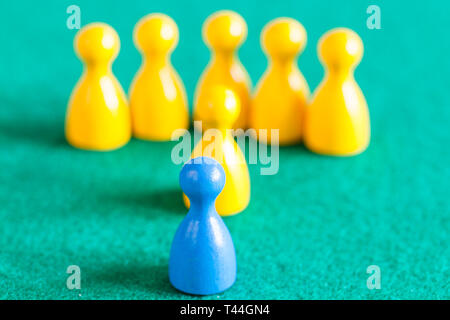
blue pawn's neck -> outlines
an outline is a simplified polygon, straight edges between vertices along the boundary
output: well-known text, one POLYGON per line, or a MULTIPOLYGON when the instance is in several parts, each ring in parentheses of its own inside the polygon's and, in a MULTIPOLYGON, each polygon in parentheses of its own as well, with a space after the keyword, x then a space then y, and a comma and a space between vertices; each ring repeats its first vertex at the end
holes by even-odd
POLYGON ((209 199, 192 199, 194 200, 190 200, 190 207, 189 214, 197 216, 203 216, 217 214, 214 203, 216 201, 209 199))

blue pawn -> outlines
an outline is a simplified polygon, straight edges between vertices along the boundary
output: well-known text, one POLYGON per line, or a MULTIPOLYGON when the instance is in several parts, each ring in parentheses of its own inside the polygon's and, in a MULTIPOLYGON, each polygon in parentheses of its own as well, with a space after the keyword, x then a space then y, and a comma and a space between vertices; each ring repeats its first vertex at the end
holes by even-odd
POLYGON ((198 157, 187 162, 182 168, 179 180, 181 188, 190 200, 190 208, 188 213, 177 230, 172 244, 169 263, 169 280, 175 288, 188 294, 207 295, 220 293, 232 286, 236 278, 236 259, 234 246, 230 233, 215 208, 215 200, 222 190, 225 184, 225 173, 223 168, 216 160, 206 157, 198 157))

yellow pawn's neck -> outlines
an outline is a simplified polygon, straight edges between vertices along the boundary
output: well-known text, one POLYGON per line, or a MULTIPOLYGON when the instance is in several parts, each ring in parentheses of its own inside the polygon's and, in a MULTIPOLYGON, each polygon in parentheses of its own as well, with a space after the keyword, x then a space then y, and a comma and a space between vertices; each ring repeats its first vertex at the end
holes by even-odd
POLYGON ((211 66, 213 67, 220 68, 224 68, 224 70, 228 70, 229 69, 234 65, 239 62, 239 59, 235 51, 227 51, 220 50, 216 51, 212 52, 211 62, 211 66))
POLYGON ((269 67, 268 69, 273 72, 276 72, 289 73, 295 70, 299 70, 297 64, 297 60, 296 58, 282 59, 275 59, 271 58, 269 63, 269 67))
POLYGON ((228 123, 208 122, 204 122, 204 127, 206 130, 211 129, 212 129, 216 130, 222 134, 222 139, 225 140, 225 137, 228 136, 232 136, 230 131, 232 127, 232 124, 228 123))
POLYGON ((325 77, 325 81, 330 81, 337 82, 341 83, 349 81, 355 81, 354 78, 354 67, 345 68, 339 67, 335 67, 333 68, 327 68, 325 77))
POLYGON ((161 69, 165 67, 171 66, 171 64, 170 55, 166 54, 145 54, 143 57, 143 67, 146 68, 151 67, 161 69))
POLYGON ((112 63, 86 63, 84 69, 86 74, 90 75, 91 76, 99 76, 108 75, 112 74, 112 63))

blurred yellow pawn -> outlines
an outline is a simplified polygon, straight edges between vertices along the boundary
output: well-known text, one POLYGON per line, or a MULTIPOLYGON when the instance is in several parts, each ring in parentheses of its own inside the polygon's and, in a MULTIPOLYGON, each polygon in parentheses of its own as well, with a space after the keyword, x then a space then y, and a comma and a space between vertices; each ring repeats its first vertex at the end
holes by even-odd
POLYGON ((250 91, 251 83, 247 72, 241 63, 237 55, 237 50, 245 40, 247 35, 247 26, 245 20, 238 14, 232 11, 219 11, 210 16, 205 22, 203 26, 203 37, 204 41, 212 51, 211 60, 202 75, 197 85, 194 101, 194 120, 203 120, 206 116, 201 107, 207 104, 203 101, 205 99, 211 86, 220 85, 227 87, 236 92, 241 102, 241 111, 233 127, 246 129, 248 120, 248 112, 250 101, 250 91))
MULTIPOLYGON (((244 210, 248 205, 250 198, 250 179, 247 164, 244 156, 229 130, 238 116, 240 107, 239 99, 234 92, 222 86, 211 87, 202 101, 205 105, 201 105, 204 115, 202 126, 204 126, 205 131, 201 141, 197 144, 192 153, 192 158, 203 156, 211 157, 218 161, 223 167, 226 175, 225 187, 218 197, 215 203, 217 212, 223 216, 227 216, 236 214, 244 210)), ((183 196, 186 206, 189 207, 189 200, 184 194, 183 196)))
POLYGON ((361 60, 363 55, 363 43, 359 36, 351 30, 343 28, 339 28, 330 31, 321 38, 318 47, 319 56, 327 71, 324 79, 316 91, 307 109, 305 123, 305 134, 304 138, 306 146, 311 150, 317 153, 329 155, 343 156, 361 153, 367 148, 370 140, 370 122, 368 108, 363 93, 354 78, 354 70, 361 60))
POLYGON ((133 135, 138 138, 157 141, 171 140, 171 135, 175 129, 187 129, 189 125, 189 118, 185 88, 179 76, 171 64, 170 55, 178 43, 178 29, 176 23, 169 17, 163 14, 150 14, 141 19, 137 24, 134 30, 134 41, 136 46, 143 55, 143 63, 136 75, 130 88, 130 105, 132 120, 133 135))
POLYGON ((279 129, 279 145, 287 145, 297 143, 301 140, 303 115, 310 92, 306 81, 297 66, 297 57, 303 50, 306 44, 307 36, 304 27, 296 20, 289 18, 278 18, 266 25, 261 36, 261 44, 269 60, 269 66, 258 84, 251 108, 250 114, 249 127, 255 129, 258 135, 260 129, 268 129, 267 135, 257 137, 263 142, 269 144, 274 143, 271 138, 271 129, 279 129))
POLYGON ((84 27, 77 33, 74 44, 77 55, 82 59, 85 65, 84 72, 73 91, 68 106, 66 117, 65 132, 68 142, 75 147, 92 150, 109 150, 119 148, 129 141, 131 134, 131 129, 129 109, 124 91, 112 72, 111 66, 119 51, 120 45, 119 37, 113 28, 103 23, 93 23, 84 27))

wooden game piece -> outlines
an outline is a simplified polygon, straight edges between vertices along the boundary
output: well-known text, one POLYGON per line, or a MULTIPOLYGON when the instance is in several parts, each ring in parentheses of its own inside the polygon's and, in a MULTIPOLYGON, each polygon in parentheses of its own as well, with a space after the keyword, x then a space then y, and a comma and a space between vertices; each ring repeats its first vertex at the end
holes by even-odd
POLYGON ((141 139, 164 141, 171 140, 173 132, 177 129, 187 129, 189 125, 189 118, 185 88, 181 79, 171 64, 170 55, 178 43, 178 29, 176 23, 169 17, 163 14, 158 13, 145 16, 136 24, 134 31, 134 41, 136 46, 143 55, 143 63, 136 75, 130 88, 130 104, 133 135, 141 139))
POLYGON ((301 139, 303 115, 310 92, 306 81, 297 66, 297 57, 305 48, 307 36, 304 27, 296 20, 289 18, 278 18, 268 23, 263 30, 261 38, 261 44, 269 60, 268 68, 258 83, 251 107, 249 119, 249 127, 255 129, 258 137, 262 142, 272 144, 271 129, 279 129, 279 145, 286 145, 298 143, 301 139), (267 135, 258 135, 260 129, 267 129, 267 135))
POLYGON ((318 50, 322 63, 326 69, 325 77, 314 93, 311 103, 307 108, 305 120, 305 134, 304 138, 306 146, 311 150, 320 154, 345 156, 361 153, 367 148, 370 140, 370 122, 367 104, 363 94, 354 77, 354 70, 361 60, 363 55, 363 44, 361 39, 354 31, 343 28, 337 28, 323 35, 319 43, 318 50))
POLYGON ((68 104, 65 127, 66 140, 72 145, 79 148, 93 150, 109 150, 119 148, 129 141, 131 134, 131 129, 129 109, 126 97, 120 84, 113 74, 111 68, 112 61, 116 58, 120 47, 120 40, 114 29, 105 23, 92 23, 84 27, 77 33, 74 44, 77 55, 82 59, 85 65, 83 74, 73 91, 68 104))
POLYGON ((236 256, 232 238, 226 226, 216 211, 214 204, 215 200, 224 187, 226 180, 224 170, 218 162, 210 158, 202 157, 189 160, 183 167, 180 174, 180 185, 184 193, 190 198, 191 208, 176 232, 171 248, 169 263, 169 279, 173 286, 179 290, 189 294, 206 295, 220 293, 232 286, 236 278, 236 256))
POLYGON ((241 112, 233 127, 245 129, 247 127, 251 82, 247 72, 241 63, 237 55, 237 50, 245 40, 247 33, 247 26, 244 19, 238 14, 232 11, 219 11, 210 16, 205 22, 203 26, 203 38, 205 42, 211 50, 211 60, 202 75, 197 85, 194 101, 194 120, 204 120, 204 114, 199 106, 204 105, 204 101, 210 86, 222 85, 234 90, 237 94, 241 102, 241 112))
MULTIPOLYGON (((244 156, 229 130, 239 114, 240 104, 238 96, 233 91, 222 86, 214 86, 206 93, 199 106, 203 112, 203 124, 206 129, 200 141, 195 147, 192 153, 192 158, 203 156, 208 156, 213 158, 219 162, 224 168, 226 177, 226 183, 222 192, 218 197, 216 201, 216 209, 221 216, 227 216, 236 214, 244 210, 248 205, 250 198, 250 179, 247 164, 244 156)), ((189 199, 184 195, 184 200, 187 207, 189 207, 189 199)))

